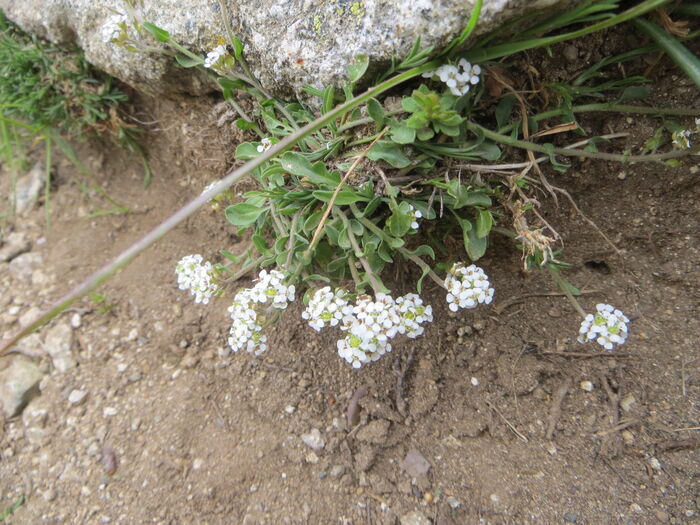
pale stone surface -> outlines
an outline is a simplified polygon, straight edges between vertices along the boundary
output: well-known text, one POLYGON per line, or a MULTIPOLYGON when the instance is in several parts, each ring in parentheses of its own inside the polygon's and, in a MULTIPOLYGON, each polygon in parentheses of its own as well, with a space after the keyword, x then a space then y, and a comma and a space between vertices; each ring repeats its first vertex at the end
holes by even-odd
MULTIPOLYGON (((320 86, 339 83, 345 78, 345 66, 357 54, 368 54, 377 71, 386 66, 391 58, 405 56, 419 35, 424 46, 443 47, 462 31, 471 13, 473 1, 453 0, 418 0, 411 2, 389 2, 380 0, 225 0, 232 29, 245 44, 245 52, 252 69, 267 89, 279 95, 299 93, 305 84, 320 86)), ((162 56, 131 53, 103 39, 102 30, 111 15, 128 13, 121 2, 102 0, 0 0, 0 9, 27 31, 63 44, 78 44, 92 63, 139 89, 154 92, 202 92, 205 88, 203 75, 173 67, 173 61, 162 56)), ((212 48, 217 36, 225 34, 218 3, 212 0, 143 0, 143 6, 135 15, 168 31, 181 44, 202 55, 212 48)), ((569 6, 573 0, 485 0, 477 30, 483 32, 502 24, 505 20, 529 10, 569 6)))
POLYGON ((39 391, 38 386, 44 374, 33 360, 23 355, 11 355, 0 360, 0 404, 7 419, 18 414, 39 391))

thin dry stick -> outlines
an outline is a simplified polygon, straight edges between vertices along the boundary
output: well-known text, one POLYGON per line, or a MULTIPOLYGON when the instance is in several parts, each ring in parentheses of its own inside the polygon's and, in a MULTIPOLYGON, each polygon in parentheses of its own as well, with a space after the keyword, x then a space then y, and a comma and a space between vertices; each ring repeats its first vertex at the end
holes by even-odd
MULTIPOLYGON (((498 316, 506 309, 516 304, 518 304, 529 298, 538 297, 553 297, 566 296, 566 294, 562 292, 543 292, 537 293, 526 294, 504 301, 492 308, 498 316)), ((599 290, 580 290, 581 295, 599 293, 599 290)))
POLYGON ((528 441, 527 437, 520 433, 514 425, 496 408, 493 404, 486 400, 486 403, 507 425, 520 439, 527 443, 528 441))
POLYGON ((617 425, 607 430, 599 431, 594 434, 595 437, 599 437, 625 429, 629 427, 640 423, 641 422, 637 419, 630 420, 624 421, 617 425))
POLYGON ((384 128, 377 136, 374 140, 355 160, 337 186, 326 208, 307 250, 307 254, 311 252, 320 237, 321 233, 338 195, 343 185, 359 164, 366 156, 372 148, 383 136, 387 132, 388 128, 384 128))
POLYGON ((562 381, 555 393, 552 399, 552 403, 548 419, 548 425, 546 433, 546 439, 551 440, 554 434, 556 427, 556 425, 561 415, 561 405, 572 384, 571 378, 567 376, 562 381))

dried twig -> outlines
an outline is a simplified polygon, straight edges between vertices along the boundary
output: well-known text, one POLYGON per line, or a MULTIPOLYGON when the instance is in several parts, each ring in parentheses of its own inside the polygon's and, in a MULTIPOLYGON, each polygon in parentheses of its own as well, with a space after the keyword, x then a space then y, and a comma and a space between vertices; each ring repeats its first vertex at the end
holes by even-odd
POLYGON ((691 438, 679 440, 669 440, 660 442, 656 444, 656 448, 657 452, 667 452, 700 448, 700 438, 691 438))
POLYGON ((619 424, 609 429, 596 432, 594 435, 596 437, 601 437, 606 435, 612 433, 623 430, 631 426, 639 424, 641 420, 635 419, 623 421, 619 424))
POLYGON ((527 443, 528 441, 527 437, 517 430, 517 429, 493 404, 486 400, 486 404, 495 412, 520 439, 527 443))
MULTIPOLYGON (((526 294, 506 300, 493 307, 493 310, 499 315, 507 308, 516 304, 523 303, 526 299, 536 297, 552 297, 567 296, 562 292, 542 292, 536 293, 526 294)), ((599 290, 582 290, 580 294, 592 294, 599 293, 599 290)))
POLYGON ((349 402, 346 413, 347 427, 349 429, 355 426, 359 423, 359 401, 368 394, 368 388, 365 386, 360 386, 355 392, 349 402))
POLYGON ((412 364, 414 357, 415 349, 412 345, 402 365, 400 356, 398 356, 394 362, 394 374, 396 375, 395 402, 397 410, 404 418, 408 417, 407 404, 403 396, 404 386, 404 379, 412 364))
POLYGON ((548 420, 548 424, 546 434, 546 439, 551 441, 558 421, 561 415, 561 405, 572 384, 572 379, 568 376, 562 380, 553 397, 548 420))

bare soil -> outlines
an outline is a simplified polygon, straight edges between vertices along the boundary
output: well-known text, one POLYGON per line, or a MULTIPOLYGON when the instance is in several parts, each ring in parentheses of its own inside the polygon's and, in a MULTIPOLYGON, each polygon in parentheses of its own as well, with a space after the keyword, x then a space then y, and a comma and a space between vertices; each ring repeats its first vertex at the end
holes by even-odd
MULTIPOLYGON (((569 191, 577 205, 618 246, 618 255, 561 194, 557 204, 545 192, 539 193, 545 217, 563 235, 564 259, 574 265, 565 275, 577 287, 593 291, 580 299, 588 311, 598 302, 614 303, 632 319, 630 339, 618 352, 575 342, 580 318, 544 272, 523 272, 520 254, 506 238, 496 238, 481 263, 497 289, 492 307, 451 314, 438 287, 426 286, 436 317, 422 338, 398 343, 391 355, 357 372, 336 354, 333 334, 317 334, 300 319, 301 306, 293 305, 271 333, 270 349, 257 359, 248 354, 224 355, 229 322, 224 301, 198 306, 175 285, 174 265, 184 254, 201 253, 214 258, 221 247, 236 253, 245 245, 219 212, 204 208, 101 288, 105 302, 84 301, 57 321, 79 314, 82 324, 74 332, 78 367, 48 375, 34 401, 49 411, 39 440, 20 417, 0 425, 0 511, 24 494, 27 500, 6 523, 317 524, 395 524, 416 511, 433 524, 626 523, 700 523, 700 320, 700 232, 698 167, 692 158, 678 167, 573 160, 573 168, 563 175, 543 167, 550 182, 569 191), (348 428, 345 421, 350 397, 364 385, 370 394, 361 401, 360 428, 348 428), (413 448, 431 465, 427 475, 409 476, 401 464, 413 448), (318 428, 325 448, 313 452, 300 436, 318 428), (85 403, 72 407, 66 399, 74 388, 88 392, 85 403), (396 392, 400 382, 408 406, 404 417, 396 392)), ((0 317, 0 334, 16 331, 20 316, 32 307, 43 308, 196 195, 230 166, 237 136, 227 125, 218 126, 213 101, 139 99, 138 106, 149 110, 138 118, 159 122, 146 140, 156 176, 150 188, 143 190, 141 165, 108 144, 78 144, 80 155, 110 197, 132 209, 128 214, 88 217, 100 198, 85 200, 75 182, 74 168, 65 161, 57 167, 50 227, 41 208, 13 225, 33 238, 32 251, 42 254, 44 279, 21 281, 2 271, 2 310, 19 305, 20 313, 0 317)), ((638 148, 659 124, 655 119, 610 115, 582 117, 583 126, 599 133, 626 131, 631 135, 608 149, 638 148)), ((663 61, 651 73, 657 82, 651 104, 699 106, 698 90, 663 61)), ((558 57, 548 67, 565 78, 575 66, 558 57)), ((414 270, 398 265, 397 283, 412 283, 414 270)), ((598 45, 595 41, 580 46, 581 56, 598 45)), ((411 291, 407 284, 398 284, 397 292, 411 291)))

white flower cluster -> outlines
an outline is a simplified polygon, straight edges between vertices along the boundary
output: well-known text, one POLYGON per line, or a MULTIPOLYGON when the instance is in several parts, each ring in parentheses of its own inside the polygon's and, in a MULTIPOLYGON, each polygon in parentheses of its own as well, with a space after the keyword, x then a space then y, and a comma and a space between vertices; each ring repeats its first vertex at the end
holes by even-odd
POLYGON ((220 295, 223 291, 218 283, 213 271, 213 267, 211 263, 204 260, 202 256, 198 254, 184 256, 178 263, 176 267, 176 271, 179 289, 184 290, 189 289, 195 297, 195 302, 200 303, 207 304, 211 297, 220 295))
POLYGON ((580 327, 578 341, 584 343, 594 340, 607 350, 613 350, 615 344, 620 345, 625 343, 628 331, 627 326, 629 319, 619 310, 614 308, 608 304, 596 304, 597 311, 595 315, 591 314, 587 315, 580 327))
POLYGON ((204 64, 203 64, 205 68, 213 68, 221 58, 226 56, 228 53, 224 45, 218 45, 212 50, 208 52, 205 58, 204 64))
POLYGON ((109 43, 120 38, 124 29, 127 18, 125 14, 118 14, 116 13, 109 16, 101 26, 100 31, 101 38, 104 43, 109 43))
POLYGON ((346 290, 338 289, 332 291, 330 285, 316 291, 310 301, 306 309, 302 312, 302 316, 314 330, 318 331, 327 326, 335 326, 342 322, 345 322, 348 317, 352 315, 352 307, 348 303, 346 290))
POLYGON ((423 218, 422 213, 418 210, 416 210, 413 206, 409 204, 410 212, 410 213, 412 217, 411 228, 416 231, 419 227, 418 219, 423 218))
POLYGON ((261 142, 260 143, 256 148, 259 153, 263 153, 265 151, 269 150, 272 145, 272 141, 268 138, 262 138, 261 142))
POLYGON ((422 77, 429 78, 436 76, 444 83, 448 86, 452 94, 456 96, 461 96, 465 94, 470 90, 471 86, 479 83, 481 71, 480 65, 472 65, 465 59, 463 58, 458 61, 458 66, 447 64, 440 66, 437 70, 423 73, 422 77))
POLYGON ((692 145, 690 137, 695 134, 700 133, 700 118, 696 118, 695 121, 696 128, 694 130, 690 129, 683 129, 672 133, 672 143, 674 147, 681 149, 689 149, 692 145))
POLYGON ((466 266, 460 262, 456 262, 449 272, 444 282, 444 285, 448 292, 446 299, 449 305, 449 309, 455 312, 462 308, 474 308, 479 304, 490 304, 494 294, 494 290, 490 285, 488 277, 482 269, 474 265, 466 266))
POLYGON ((349 334, 337 341, 338 354, 355 368, 359 368, 364 364, 377 360, 392 349, 389 340, 399 334, 405 334, 409 337, 414 338, 422 334, 424 330, 419 324, 432 321, 432 307, 423 305, 422 299, 415 294, 409 294, 396 300, 388 294, 377 293, 374 299, 368 295, 359 296, 349 315, 344 318, 341 329, 349 334))
POLYGON ((263 269, 259 275, 258 281, 253 288, 243 290, 237 293, 232 304, 228 309, 234 322, 230 328, 228 342, 234 353, 244 348, 249 352, 259 355, 267 349, 267 338, 262 332, 262 322, 264 318, 258 311, 260 305, 268 305, 277 309, 285 309, 289 303, 294 301, 295 295, 295 285, 284 285, 285 275, 276 270, 267 271, 263 269))

